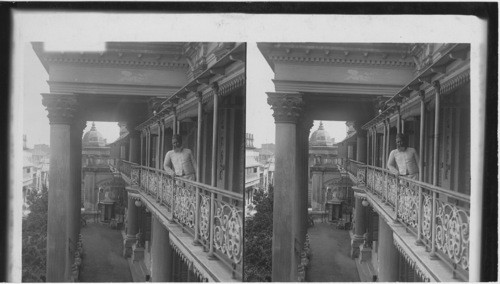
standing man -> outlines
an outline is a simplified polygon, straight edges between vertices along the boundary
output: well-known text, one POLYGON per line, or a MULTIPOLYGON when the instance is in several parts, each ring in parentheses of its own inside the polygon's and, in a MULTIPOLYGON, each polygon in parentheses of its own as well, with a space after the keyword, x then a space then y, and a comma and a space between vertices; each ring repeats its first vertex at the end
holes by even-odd
POLYGON ((172 140, 173 150, 167 151, 164 161, 164 167, 165 171, 173 177, 177 176, 182 177, 186 179, 192 180, 196 180, 196 162, 193 155, 191 150, 186 148, 182 148, 182 137, 177 134, 173 134, 172 140))
POLYGON ((399 132, 396 136, 396 141, 397 149, 391 151, 389 157, 387 164, 388 168, 391 172, 397 176, 405 176, 409 178, 418 180, 419 176, 419 158, 417 153, 415 149, 407 146, 407 140, 405 135, 399 132))

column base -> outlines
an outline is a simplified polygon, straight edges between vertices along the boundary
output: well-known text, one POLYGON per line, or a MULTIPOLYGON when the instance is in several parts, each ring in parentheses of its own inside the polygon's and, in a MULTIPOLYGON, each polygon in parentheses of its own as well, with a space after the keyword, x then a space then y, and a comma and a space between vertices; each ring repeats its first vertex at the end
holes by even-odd
POLYGON ((361 245, 360 250, 360 262, 366 262, 371 260, 372 253, 372 249, 364 246, 365 245, 361 245))
POLYGON ((364 237, 360 236, 354 235, 351 240, 351 258, 354 259, 358 257, 360 253, 360 246, 364 243, 365 239, 364 237))
POLYGON ((136 243, 137 239, 137 238, 128 236, 124 239, 123 244, 123 255, 126 259, 127 258, 132 256, 133 245, 136 243))
POLYGON ((138 247, 134 244, 132 248, 132 260, 135 261, 140 261, 144 260, 145 249, 142 247, 138 247))

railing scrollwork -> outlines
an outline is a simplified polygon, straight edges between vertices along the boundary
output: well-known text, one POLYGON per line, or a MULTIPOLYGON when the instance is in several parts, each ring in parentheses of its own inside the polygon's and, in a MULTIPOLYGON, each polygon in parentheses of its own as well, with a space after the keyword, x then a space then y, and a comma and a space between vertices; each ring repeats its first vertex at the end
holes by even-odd
POLYGON ((459 269, 459 274, 468 275, 469 264, 470 196, 449 190, 402 176, 396 176, 387 170, 369 165, 356 165, 356 176, 358 180, 358 185, 365 185, 366 190, 378 197, 381 203, 387 205, 394 214, 396 221, 400 222, 424 244, 430 252, 432 258, 433 253, 448 263, 455 270, 459 269), (421 234, 417 236, 419 225, 421 234), (422 217, 419 222, 419 213, 422 217))
POLYGON ((130 173, 131 183, 138 186, 141 192, 152 197, 171 213, 171 220, 182 226, 186 233, 192 234, 193 240, 197 235, 197 242, 204 246, 207 252, 212 248, 214 256, 224 262, 237 274, 241 275, 243 243, 243 195, 213 187, 180 177, 173 178, 164 171, 134 164, 130 164, 130 173), (197 191, 199 196, 197 199, 197 191))

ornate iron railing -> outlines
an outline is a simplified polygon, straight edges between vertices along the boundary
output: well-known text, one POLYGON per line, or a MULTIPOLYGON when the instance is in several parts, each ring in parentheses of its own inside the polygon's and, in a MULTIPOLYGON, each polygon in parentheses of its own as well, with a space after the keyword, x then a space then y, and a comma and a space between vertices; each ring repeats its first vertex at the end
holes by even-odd
POLYGON ((377 196, 383 204, 388 205, 395 214, 397 220, 406 226, 416 237, 418 242, 426 246, 432 257, 438 257, 450 264, 451 268, 465 279, 468 279, 469 260, 470 196, 405 177, 401 176, 396 176, 387 170, 369 165, 357 165, 358 184, 365 185, 367 190, 377 196))
POLYGON ((173 178, 162 170, 136 165, 131 165, 131 182, 139 187, 141 191, 155 198, 157 202, 166 207, 171 216, 166 217, 182 226, 184 230, 193 236, 193 241, 203 246, 209 257, 215 257, 227 264, 233 272, 241 277, 243 244, 243 198, 242 194, 231 192, 179 177, 173 178))
POLYGON ((122 173, 124 174, 129 178, 131 178, 131 173, 132 165, 134 165, 134 163, 130 163, 132 162, 122 160, 118 160, 117 165, 118 170, 122 173))

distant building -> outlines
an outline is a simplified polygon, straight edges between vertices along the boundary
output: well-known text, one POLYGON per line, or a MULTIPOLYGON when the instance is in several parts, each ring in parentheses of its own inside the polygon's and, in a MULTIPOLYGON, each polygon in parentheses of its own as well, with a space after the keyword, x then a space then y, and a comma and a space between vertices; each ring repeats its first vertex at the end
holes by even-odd
POLYGON ((93 122, 91 129, 85 133, 82 139, 82 207, 88 212, 100 213, 99 219, 104 222, 108 222, 115 219, 123 219, 124 210, 123 208, 126 201, 124 183, 119 179, 114 176, 109 166, 113 161, 110 155, 110 149, 102 135, 95 126, 93 122))
POLYGON ((253 202, 253 196, 255 191, 261 189, 263 184, 262 179, 263 181, 263 165, 258 162, 259 158, 259 151, 254 146, 253 141, 253 134, 246 133, 245 170, 245 194, 246 204, 249 204, 253 202))
POLYGON ((29 211, 28 205, 26 201, 27 194, 33 191, 39 192, 44 185, 48 188, 49 160, 50 150, 48 145, 35 145, 34 149, 27 148, 27 136, 23 134, 23 215, 26 215, 29 211))
POLYGON ((339 170, 337 165, 338 159, 338 146, 333 142, 335 141, 325 129, 321 121, 318 129, 313 132, 309 140, 309 181, 308 204, 310 208, 310 215, 314 218, 322 217, 332 221, 342 219, 347 221, 351 221, 352 205, 352 195, 349 190, 353 183, 345 177, 339 170))

